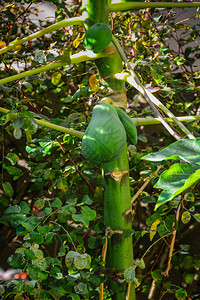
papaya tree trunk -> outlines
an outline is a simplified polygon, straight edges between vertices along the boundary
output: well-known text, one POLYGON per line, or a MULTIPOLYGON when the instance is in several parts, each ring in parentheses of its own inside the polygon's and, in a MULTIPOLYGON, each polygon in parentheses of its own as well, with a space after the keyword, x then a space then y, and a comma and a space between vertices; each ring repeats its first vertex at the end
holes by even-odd
MULTIPOLYGON (((104 223, 108 233, 108 251, 106 259, 106 267, 114 270, 115 275, 109 282, 108 288, 113 291, 112 300, 125 300, 127 292, 128 286, 127 282, 123 281, 124 277, 123 275, 125 270, 134 265, 133 256, 133 245, 131 236, 126 237, 126 233, 131 231, 132 227, 132 221, 131 214, 124 213, 131 208, 131 202, 129 180, 129 167, 126 147, 120 158, 111 162, 103 164, 102 168, 104 187, 104 223)), ((99 76, 107 82, 109 89, 109 97, 113 100, 115 105, 119 107, 126 108, 126 103, 125 86, 124 82, 118 80, 113 78, 114 74, 122 71, 122 62, 120 57, 111 44, 111 56, 97 60, 95 62, 99 71, 99 76)), ((83 0, 83 12, 86 19, 86 27, 90 27, 96 23, 104 23, 108 24, 109 18, 109 0, 83 0)), ((129 290, 129 296, 127 299, 132 300, 136 300, 134 286, 132 283, 129 290)))

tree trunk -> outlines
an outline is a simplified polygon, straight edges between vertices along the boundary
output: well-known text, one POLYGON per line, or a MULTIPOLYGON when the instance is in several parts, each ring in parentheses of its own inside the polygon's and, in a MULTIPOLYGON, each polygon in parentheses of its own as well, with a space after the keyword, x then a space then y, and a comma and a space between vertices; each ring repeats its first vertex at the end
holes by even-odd
MULTIPOLYGON (((127 146, 120 158, 112 162, 103 164, 102 168, 103 170, 104 194, 104 223, 110 236, 108 242, 108 250, 106 262, 106 266, 111 269, 114 269, 115 274, 115 278, 109 281, 109 285, 108 288, 114 292, 112 299, 115 300, 125 300, 127 292, 128 286, 127 282, 120 283, 117 279, 124 279, 123 272, 134 264, 133 257, 133 252, 132 237, 125 237, 125 232, 132 230, 132 221, 131 214, 126 215, 124 212, 130 209, 131 203, 129 180, 129 168, 127 154, 127 146)), ((120 57, 113 47, 113 53, 110 57, 102 58, 96 61, 96 64, 100 75, 108 84, 110 93, 109 95, 117 106, 125 108, 126 106, 125 83, 113 78, 114 74, 122 71, 122 62, 120 57)), ((83 0, 83 12, 86 18, 86 28, 96 23, 104 23, 108 24, 109 10, 110 0, 83 0)), ((135 300, 135 291, 134 286, 132 283, 128 300, 135 300)))

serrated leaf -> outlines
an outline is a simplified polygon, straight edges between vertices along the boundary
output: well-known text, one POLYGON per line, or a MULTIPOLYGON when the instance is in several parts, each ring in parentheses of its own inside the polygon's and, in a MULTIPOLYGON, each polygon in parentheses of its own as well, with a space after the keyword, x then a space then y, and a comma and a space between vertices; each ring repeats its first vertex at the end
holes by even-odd
POLYGON ((1 185, 3 185, 3 189, 6 194, 10 197, 12 197, 14 195, 14 191, 10 183, 9 182, 5 182, 1 185))

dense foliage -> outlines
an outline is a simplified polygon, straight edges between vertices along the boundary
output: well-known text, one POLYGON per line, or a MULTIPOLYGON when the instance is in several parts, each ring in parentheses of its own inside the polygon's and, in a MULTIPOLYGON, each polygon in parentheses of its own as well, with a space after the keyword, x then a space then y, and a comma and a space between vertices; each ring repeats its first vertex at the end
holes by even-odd
MULTIPOLYGON (((8 278, 0 284, 1 299, 67 299, 97 299, 100 283, 105 282, 104 299, 111 299, 113 293, 106 288, 106 280, 116 281, 121 278, 115 271, 107 268, 102 258, 107 237, 103 222, 103 192, 100 166, 86 160, 81 151, 81 139, 37 124, 35 117, 43 119, 55 124, 84 132, 91 117, 91 113, 100 96, 108 93, 106 83, 99 79, 97 69, 92 61, 66 66, 11 82, 0 86, 1 107, 10 110, 6 114, 0 112, 1 131, 0 136, 1 175, 0 202, 1 213, 0 224, 0 266, 5 270, 9 268, 20 270, 24 273, 8 278)), ((127 271, 125 275, 126 281, 134 277, 138 299, 200 299, 200 293, 198 285, 200 264, 198 234, 200 217, 199 206, 198 177, 184 189, 178 182, 174 192, 168 201, 160 199, 161 189, 173 191, 170 184, 176 180, 172 177, 164 189, 166 169, 173 176, 180 168, 189 170, 182 183, 198 170, 198 150, 194 160, 190 162, 188 152, 184 156, 190 167, 182 166, 183 157, 171 157, 184 148, 177 146, 169 151, 171 155, 164 153, 162 157, 141 159, 146 155, 168 146, 175 141, 161 125, 138 126, 138 145, 128 145, 131 194, 133 198, 133 230, 125 234, 133 235, 136 278, 127 271), (173 250, 173 257, 169 256, 169 249, 173 250), (157 210, 153 210, 158 199, 157 210), (135 193, 142 187, 141 193, 135 193), (172 165, 171 159, 176 160, 172 165)), ((160 101, 177 116, 198 116, 200 99, 199 86, 200 71, 198 67, 200 30, 197 11, 193 17, 177 21, 177 16, 183 10, 169 9, 147 9, 131 12, 118 12, 110 14, 110 26, 142 83, 157 96, 160 101)), ((32 40, 1 55, 0 79, 34 68, 57 61, 62 57, 67 60, 69 56, 83 49, 84 27, 69 26, 32 40)), ((12 41, 31 34, 51 24, 51 19, 33 21, 42 7, 39 1, 5 1, 0 6, 1 23, 0 32, 1 37, 0 44, 1 49, 12 41)), ((127 84, 128 107, 127 111, 130 117, 155 117, 154 113, 140 94, 127 84)), ((55 21, 81 15, 81 1, 53 1, 48 1, 55 6, 55 21)), ((187 122, 186 126, 197 138, 200 134, 199 120, 187 122)), ((181 134, 180 129, 174 126, 175 130, 181 134)))

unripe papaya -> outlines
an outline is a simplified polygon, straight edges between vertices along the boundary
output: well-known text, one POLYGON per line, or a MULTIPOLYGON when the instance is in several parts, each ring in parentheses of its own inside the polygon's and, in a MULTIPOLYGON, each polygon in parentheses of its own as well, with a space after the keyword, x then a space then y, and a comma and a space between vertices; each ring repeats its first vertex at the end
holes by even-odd
POLYGON ((126 133, 124 127, 121 122, 118 116, 116 109, 113 105, 107 104, 101 104, 95 106, 92 114, 92 118, 87 128, 83 137, 82 144, 82 151, 84 156, 89 160, 96 163, 103 163, 112 161, 119 158, 125 148, 126 142, 126 133))
POLYGON ((123 110, 118 107, 116 107, 116 108, 119 118, 123 125, 125 129, 127 137, 127 143, 135 145, 137 142, 137 130, 136 126, 134 122, 123 110))
POLYGON ((102 52, 104 48, 105 48, 110 44, 112 37, 112 33, 110 29, 107 24, 103 23, 96 23, 87 30, 85 34, 84 41, 84 47, 89 50, 91 50, 95 53, 97 53, 102 52))

